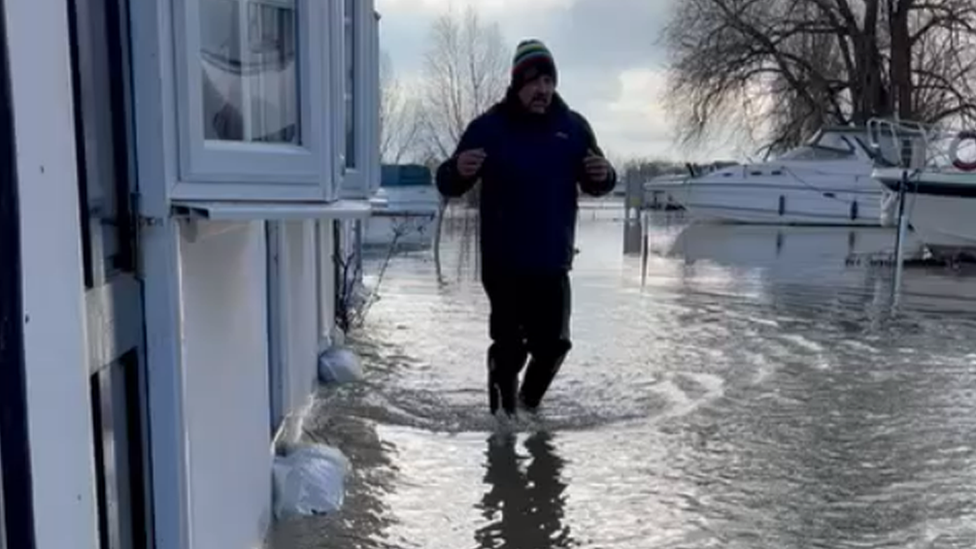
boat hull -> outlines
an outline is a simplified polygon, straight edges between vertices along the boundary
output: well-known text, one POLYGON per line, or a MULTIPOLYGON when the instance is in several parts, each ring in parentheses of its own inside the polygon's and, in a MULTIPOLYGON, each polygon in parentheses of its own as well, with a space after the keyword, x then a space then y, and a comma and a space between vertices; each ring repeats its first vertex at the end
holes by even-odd
POLYGON ((880 187, 855 189, 833 188, 825 185, 816 187, 788 185, 779 182, 707 181, 690 180, 679 190, 671 191, 677 200, 696 217, 716 222, 759 224, 832 226, 880 226, 881 203, 882 193, 880 187))
MULTIPOLYGON (((922 173, 909 179, 906 190, 905 213, 919 237, 933 252, 953 254, 976 250, 976 175, 963 172, 922 173)), ((899 190, 901 181, 901 170, 879 170, 875 175, 887 189, 896 194, 899 190)))

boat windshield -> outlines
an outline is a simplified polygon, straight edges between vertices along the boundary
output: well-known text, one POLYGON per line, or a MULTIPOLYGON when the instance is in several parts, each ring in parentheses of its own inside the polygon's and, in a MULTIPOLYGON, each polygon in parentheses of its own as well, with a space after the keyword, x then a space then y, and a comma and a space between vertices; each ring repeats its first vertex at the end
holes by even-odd
POLYGON ((807 144, 786 152, 779 158, 783 160, 836 160, 849 158, 855 155, 854 147, 846 136, 830 133, 824 133, 807 144))
POLYGON ((819 145, 805 145, 784 154, 780 158, 784 160, 833 160, 849 158, 855 154, 850 150, 841 149, 819 145))

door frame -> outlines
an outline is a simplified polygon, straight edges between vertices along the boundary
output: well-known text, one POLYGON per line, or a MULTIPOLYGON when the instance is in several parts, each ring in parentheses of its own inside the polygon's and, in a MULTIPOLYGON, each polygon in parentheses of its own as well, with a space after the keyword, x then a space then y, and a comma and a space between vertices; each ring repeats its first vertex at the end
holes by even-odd
POLYGON ((23 319, 21 238, 18 170, 11 84, 5 0, 0 0, 0 255, 5 266, 0 271, 0 377, 0 479, 0 548, 35 548, 33 485, 29 435, 23 319))
POLYGON ((128 0, 67 0, 68 24, 73 88, 75 139, 84 270, 89 392, 92 409, 93 456, 95 463, 95 487, 99 543, 103 549, 142 549, 154 546, 151 468, 150 458, 145 320, 142 286, 138 276, 138 228, 135 206, 136 172, 129 55, 128 0))

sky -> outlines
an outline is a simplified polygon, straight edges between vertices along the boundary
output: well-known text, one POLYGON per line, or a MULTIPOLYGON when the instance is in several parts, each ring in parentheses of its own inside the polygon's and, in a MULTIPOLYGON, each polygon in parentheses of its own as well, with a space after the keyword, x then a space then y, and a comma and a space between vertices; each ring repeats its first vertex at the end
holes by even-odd
MULTIPOLYGON (((674 129, 661 99, 666 80, 667 52, 661 43, 660 32, 667 23, 674 0, 453 0, 454 7, 476 6, 485 22, 497 22, 511 52, 520 39, 539 38, 552 50, 559 72, 559 91, 569 104, 589 120, 606 152, 616 158, 647 158, 700 161, 740 157, 728 142, 690 149, 676 145, 674 129)), ((448 8, 452 0, 376 0, 381 17, 381 48, 391 57, 396 77, 409 82, 420 77, 424 54, 428 47, 431 22, 448 8)))

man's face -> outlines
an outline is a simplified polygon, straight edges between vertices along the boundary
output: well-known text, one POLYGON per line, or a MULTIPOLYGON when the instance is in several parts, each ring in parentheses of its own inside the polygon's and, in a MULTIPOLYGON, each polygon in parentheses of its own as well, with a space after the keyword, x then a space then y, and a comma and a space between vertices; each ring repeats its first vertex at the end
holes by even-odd
POLYGON ((552 77, 548 75, 542 75, 528 81, 519 92, 519 97, 523 106, 530 112, 537 114, 544 114, 551 104, 555 88, 555 83, 552 77))

